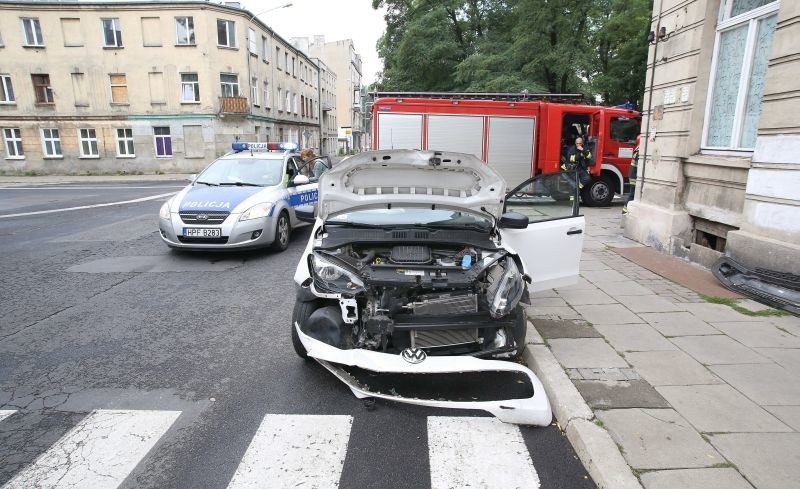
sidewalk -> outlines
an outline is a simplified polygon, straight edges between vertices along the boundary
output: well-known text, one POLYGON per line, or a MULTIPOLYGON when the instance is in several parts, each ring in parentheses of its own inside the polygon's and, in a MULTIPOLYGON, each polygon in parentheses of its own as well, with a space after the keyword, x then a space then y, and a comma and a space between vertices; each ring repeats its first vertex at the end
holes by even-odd
POLYGON ((175 181, 184 183, 188 183, 190 174, 146 174, 142 175, 52 175, 30 176, 0 176, 0 186, 43 185, 47 185, 69 183, 111 183, 134 182, 175 181))
POLYGON ((587 225, 579 284, 534 294, 528 313, 534 328, 527 359, 546 386, 556 417, 599 487, 692 488, 787 488, 800 486, 800 317, 773 315, 774 311, 749 300, 740 299, 733 303, 753 312, 746 315, 725 304, 709 303, 697 292, 667 279, 622 256, 627 256, 709 295, 717 289, 720 297, 737 297, 716 284, 710 272, 659 254, 621 236, 621 208, 584 209, 587 225))

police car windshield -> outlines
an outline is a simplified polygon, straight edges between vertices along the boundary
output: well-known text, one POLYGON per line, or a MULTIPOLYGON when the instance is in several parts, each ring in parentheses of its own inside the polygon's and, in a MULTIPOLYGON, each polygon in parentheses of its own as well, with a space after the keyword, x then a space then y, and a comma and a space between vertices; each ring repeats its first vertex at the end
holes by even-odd
POLYGON ((217 185, 223 185, 270 186, 282 183, 283 159, 258 159, 254 158, 230 159, 219 159, 211 165, 197 177, 198 183, 217 185))
POLYGON ((463 228, 483 230, 488 232, 491 228, 492 224, 488 218, 462 210, 419 208, 392 207, 391 209, 384 208, 359 210, 340 214, 332 217, 328 220, 326 224, 339 224, 376 227, 417 226, 451 228, 463 228))

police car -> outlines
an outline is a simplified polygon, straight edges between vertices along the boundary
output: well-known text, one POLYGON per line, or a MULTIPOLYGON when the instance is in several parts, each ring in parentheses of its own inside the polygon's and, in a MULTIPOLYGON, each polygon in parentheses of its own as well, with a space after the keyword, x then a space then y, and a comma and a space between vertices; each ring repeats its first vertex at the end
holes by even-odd
POLYGON ((296 207, 316 205, 318 189, 317 180, 320 173, 320 159, 303 162, 294 143, 257 143, 237 142, 232 145, 232 152, 214 161, 185 188, 165 203, 160 210, 159 226, 161 238, 169 247, 201 250, 254 248, 271 246, 274 250, 283 251, 288 247, 291 230, 300 223, 295 214, 296 207))

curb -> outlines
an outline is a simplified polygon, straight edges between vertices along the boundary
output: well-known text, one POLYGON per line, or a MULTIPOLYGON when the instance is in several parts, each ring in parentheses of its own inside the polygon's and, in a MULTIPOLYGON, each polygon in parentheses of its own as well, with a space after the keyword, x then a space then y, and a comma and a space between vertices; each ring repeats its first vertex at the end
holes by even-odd
POLYGON ((528 344, 523 354, 524 360, 541 381, 550 400, 551 406, 559 427, 565 432, 577 455, 594 481, 600 489, 642 489, 642 485, 635 476, 608 432, 594 423, 594 413, 582 397, 550 350, 545 344, 532 322, 528 319, 528 344))

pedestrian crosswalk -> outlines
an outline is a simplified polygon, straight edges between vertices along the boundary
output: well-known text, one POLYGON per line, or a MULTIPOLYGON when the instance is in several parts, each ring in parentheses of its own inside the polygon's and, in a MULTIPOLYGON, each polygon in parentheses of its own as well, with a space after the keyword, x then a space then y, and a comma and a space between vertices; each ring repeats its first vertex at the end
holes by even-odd
MULTIPOLYGON (((118 487, 140 463, 153 453, 157 442, 170 437, 169 432, 180 416, 181 411, 135 410, 103 410, 90 412, 56 442, 4 484, 1 489, 39 488, 44 489, 76 488, 101 489, 118 487)), ((310 415, 266 414, 251 439, 228 483, 228 489, 272 488, 277 489, 302 487, 323 489, 339 487, 351 438, 354 417, 347 415, 310 415)), ((493 418, 433 416, 427 418, 427 445, 431 487, 438 489, 470 487, 492 489, 522 488, 535 489, 540 486, 538 475, 519 428, 493 418)), ((3 431, 3 422, 11 416, 26 416, 21 413, 0 410, 0 436, 3 431)), ((373 465, 376 461, 364 460, 364 464, 373 465)), ((423 436, 419 448, 425 450, 423 436)))

